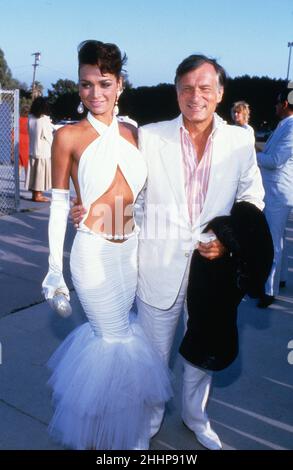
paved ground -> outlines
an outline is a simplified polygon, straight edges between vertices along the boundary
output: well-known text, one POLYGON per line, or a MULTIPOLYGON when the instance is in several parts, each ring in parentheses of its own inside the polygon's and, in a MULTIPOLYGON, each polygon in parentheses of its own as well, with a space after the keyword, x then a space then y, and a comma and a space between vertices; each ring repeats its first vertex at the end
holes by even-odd
MULTIPOLYGON (((0 217, 0 349, 2 361, 0 368, 0 449, 61 449, 58 445, 49 439, 46 428, 51 416, 50 392, 46 386, 48 375, 45 365, 50 355, 73 328, 85 320, 75 294, 72 292, 73 316, 65 320, 52 313, 40 295, 40 284, 45 274, 48 254, 47 241, 48 204, 33 203, 27 200, 30 194, 22 191, 21 212, 11 216, 0 217)), ((293 449, 293 366, 288 363, 288 344, 293 337, 293 216, 286 231, 289 248, 289 282, 274 305, 265 310, 256 309, 255 300, 246 299, 242 302, 239 314, 240 355, 230 367, 214 376, 214 385, 208 409, 215 430, 219 433, 225 449, 293 449)), ((167 449, 185 450, 202 448, 193 436, 183 425, 180 418, 181 359, 176 353, 182 332, 182 324, 178 330, 172 361, 174 376, 175 397, 169 405, 162 429, 152 442, 152 449, 167 449)), ((68 261, 70 247, 74 233, 73 227, 69 226, 65 244, 65 276, 70 285, 68 261)))

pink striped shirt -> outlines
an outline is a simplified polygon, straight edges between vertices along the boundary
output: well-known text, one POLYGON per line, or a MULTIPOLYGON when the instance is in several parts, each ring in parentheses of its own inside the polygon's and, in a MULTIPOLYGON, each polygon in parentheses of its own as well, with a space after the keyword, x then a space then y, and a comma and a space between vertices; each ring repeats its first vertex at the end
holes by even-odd
POLYGON ((183 157, 185 182, 185 188, 188 206, 188 209, 191 223, 194 224, 202 211, 208 188, 209 179, 211 164, 213 140, 213 137, 217 127, 216 123, 216 119, 214 119, 212 131, 208 138, 203 155, 200 161, 198 163, 198 157, 189 133, 185 127, 182 118, 182 123, 180 127, 181 137, 181 145, 183 157))

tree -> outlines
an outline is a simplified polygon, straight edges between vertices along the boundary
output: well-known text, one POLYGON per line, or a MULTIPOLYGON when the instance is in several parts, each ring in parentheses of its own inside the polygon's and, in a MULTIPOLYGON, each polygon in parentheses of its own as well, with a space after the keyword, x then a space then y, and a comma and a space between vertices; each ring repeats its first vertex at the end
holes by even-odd
POLYGON ((54 84, 52 84, 52 89, 48 91, 49 102, 51 106, 52 113, 53 119, 57 120, 64 119, 74 119, 72 120, 80 119, 81 116, 78 115, 77 110, 78 102, 79 104, 78 85, 74 81, 66 79, 60 79, 54 84))
POLYGON ((224 98, 218 109, 219 114, 230 123, 231 119, 230 111, 234 101, 245 100, 250 106, 251 111, 250 122, 255 129, 259 129, 265 123, 270 128, 274 128, 277 122, 277 118, 275 112, 275 107, 277 96, 280 91, 286 84, 285 80, 278 79, 274 79, 267 77, 261 77, 244 75, 233 79, 229 79, 225 88, 224 98))
POLYGON ((11 71, 5 59, 4 53, 2 49, 0 49, 0 84, 3 89, 16 89, 14 88, 22 89, 26 89, 27 85, 24 83, 22 83, 17 80, 13 78, 11 71))
POLYGON ((35 81, 34 84, 34 98, 39 97, 37 96, 41 96, 43 95, 43 91, 44 87, 43 86, 39 81, 35 81))
POLYGON ((133 87, 131 81, 130 83, 128 73, 124 72, 122 73, 123 83, 123 88, 124 90, 131 89, 133 87))
POLYGON ((120 114, 128 115, 135 120, 141 125, 145 124, 174 118, 179 113, 176 96, 175 86, 171 84, 167 84, 163 83, 156 86, 148 87, 126 88, 120 98, 119 103, 120 114))
POLYGON ((54 84, 50 84, 52 85, 52 89, 48 91, 48 95, 49 99, 53 102, 54 101, 62 95, 64 95, 68 93, 74 93, 78 92, 78 86, 74 81, 67 79, 60 79, 54 84))
POLYGON ((1 48, 0 51, 0 83, 3 89, 4 88, 8 88, 11 83, 12 79, 12 75, 10 70, 5 59, 4 53, 1 48))

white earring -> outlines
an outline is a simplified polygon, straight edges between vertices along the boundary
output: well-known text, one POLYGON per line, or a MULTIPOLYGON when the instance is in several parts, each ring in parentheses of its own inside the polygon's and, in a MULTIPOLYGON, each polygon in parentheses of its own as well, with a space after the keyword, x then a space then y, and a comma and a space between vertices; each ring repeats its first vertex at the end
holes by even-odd
POLYGON ((116 99, 116 100, 113 111, 114 116, 117 116, 119 114, 118 99, 116 99))
POLYGON ((84 112, 84 106, 82 102, 83 101, 81 101, 77 108, 77 112, 80 114, 83 114, 84 112))
POLYGON ((119 98, 122 92, 122 90, 119 90, 117 93, 116 99, 113 111, 113 115, 116 116, 119 114, 119 110, 118 103, 119 98))

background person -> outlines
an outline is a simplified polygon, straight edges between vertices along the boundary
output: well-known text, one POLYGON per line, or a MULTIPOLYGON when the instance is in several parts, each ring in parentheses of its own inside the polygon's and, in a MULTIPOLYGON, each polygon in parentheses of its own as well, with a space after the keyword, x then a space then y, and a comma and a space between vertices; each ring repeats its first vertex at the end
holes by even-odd
POLYGON ((32 190, 32 200, 36 202, 49 202, 48 198, 43 196, 42 192, 50 190, 52 186, 51 181, 51 149, 53 138, 54 127, 50 120, 48 102, 44 97, 38 97, 32 103, 28 120, 29 136, 29 153, 30 155, 27 182, 27 189, 32 190))
POLYGON ((288 95, 290 90, 286 88, 280 94, 277 99, 276 109, 276 113, 280 120, 280 122, 265 144, 263 151, 257 153, 257 160, 261 171, 263 183, 265 191, 265 214, 269 225, 273 240, 274 248, 274 260, 270 275, 265 285, 264 294, 257 305, 261 308, 265 308, 272 304, 279 292, 280 283, 281 281, 281 287, 286 280, 287 259, 287 255, 284 251, 285 241, 285 230, 289 215, 293 205, 293 104, 288 102, 288 95))
POLYGON ((233 104, 233 105, 231 109, 231 116, 235 125, 242 127, 248 131, 254 139, 254 129, 248 124, 250 116, 250 109, 249 104, 244 101, 238 101, 233 104))

